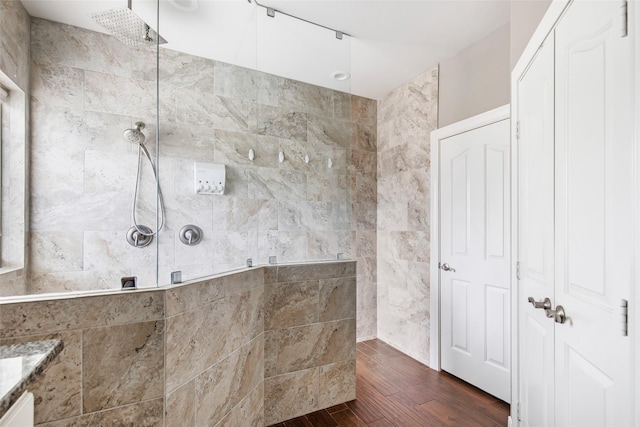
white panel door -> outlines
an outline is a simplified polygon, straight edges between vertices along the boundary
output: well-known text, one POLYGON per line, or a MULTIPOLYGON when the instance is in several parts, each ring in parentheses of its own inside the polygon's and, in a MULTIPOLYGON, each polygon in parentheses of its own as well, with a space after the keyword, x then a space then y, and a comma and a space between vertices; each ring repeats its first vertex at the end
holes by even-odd
POLYGON ((441 262, 449 265, 453 270, 441 271, 441 362, 442 369, 508 402, 510 398, 510 302, 509 271, 510 255, 509 218, 509 119, 441 140, 440 175, 441 197, 440 210, 441 262))
POLYGON ((553 302, 564 307, 567 317, 565 324, 556 324, 555 334, 556 370, 556 426, 586 427, 593 426, 633 426, 633 387, 631 339, 621 335, 620 301, 629 299, 634 278, 633 211, 634 184, 638 176, 634 175, 632 48, 632 37, 622 37, 621 3, 617 1, 575 1, 556 28, 556 239, 555 298, 553 302))
POLYGON ((520 379, 519 386, 522 426, 553 426, 554 418, 554 322, 547 318, 543 308, 536 308, 527 300, 530 296, 537 303, 554 296, 554 72, 554 38, 550 36, 541 48, 533 62, 518 83, 518 106, 519 136, 517 140, 518 158, 518 215, 520 279, 518 283, 520 379))

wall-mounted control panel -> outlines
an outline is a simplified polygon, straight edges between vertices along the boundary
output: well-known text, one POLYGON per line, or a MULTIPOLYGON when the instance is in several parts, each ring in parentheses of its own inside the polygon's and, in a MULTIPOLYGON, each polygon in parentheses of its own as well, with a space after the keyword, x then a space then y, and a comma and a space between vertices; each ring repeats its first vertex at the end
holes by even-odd
POLYGON ((194 162, 194 170, 195 190, 196 194, 204 194, 223 195, 225 190, 225 184, 226 172, 224 164, 204 163, 194 162))

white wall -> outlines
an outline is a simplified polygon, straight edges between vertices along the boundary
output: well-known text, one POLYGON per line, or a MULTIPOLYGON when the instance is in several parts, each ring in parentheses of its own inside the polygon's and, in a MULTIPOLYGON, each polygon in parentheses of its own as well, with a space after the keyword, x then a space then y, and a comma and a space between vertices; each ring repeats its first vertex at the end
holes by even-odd
POLYGON ((551 0, 512 0, 510 11, 510 69, 512 70, 545 13, 550 5, 551 0))
POLYGON ((439 113, 438 126, 442 127, 509 103, 510 90, 509 85, 510 66, 509 59, 509 25, 504 25, 477 42, 466 48, 453 57, 440 63, 439 92, 439 113))

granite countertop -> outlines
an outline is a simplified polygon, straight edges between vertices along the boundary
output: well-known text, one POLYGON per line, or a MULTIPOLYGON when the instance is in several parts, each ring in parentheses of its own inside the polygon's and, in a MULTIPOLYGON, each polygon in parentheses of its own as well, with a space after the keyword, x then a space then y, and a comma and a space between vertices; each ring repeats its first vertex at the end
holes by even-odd
POLYGON ((63 344, 61 340, 46 340, 17 344, 0 346, 0 417, 2 417, 13 404, 27 389, 28 384, 32 382, 63 349, 63 344))

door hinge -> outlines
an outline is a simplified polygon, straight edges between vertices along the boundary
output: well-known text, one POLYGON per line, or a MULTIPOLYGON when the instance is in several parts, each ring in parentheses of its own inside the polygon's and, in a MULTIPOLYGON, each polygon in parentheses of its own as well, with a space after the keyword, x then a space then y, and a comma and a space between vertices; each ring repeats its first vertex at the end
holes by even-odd
POLYGON ((624 37, 623 38, 628 36, 628 4, 627 0, 622 0, 621 5, 621 37, 624 37))
POLYGON ((520 273, 520 263, 521 262, 517 261, 516 266, 516 276, 517 280, 521 280, 520 273))
POLYGON ((627 336, 628 334, 628 301, 625 299, 621 299, 620 302, 620 328, 622 336, 627 336))
POLYGON ((520 123, 519 119, 516 123, 516 139, 519 140, 520 140, 520 123))
POLYGON ((518 421, 520 422, 521 420, 521 407, 519 402, 518 401, 516 408, 516 416, 518 421))

